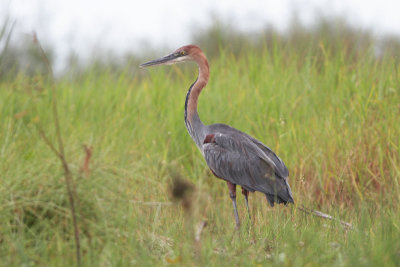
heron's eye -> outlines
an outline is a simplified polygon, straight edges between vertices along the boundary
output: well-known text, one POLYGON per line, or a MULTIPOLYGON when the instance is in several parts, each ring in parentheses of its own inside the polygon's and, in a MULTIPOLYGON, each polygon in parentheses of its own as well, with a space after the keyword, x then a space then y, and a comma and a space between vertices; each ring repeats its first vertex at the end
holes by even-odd
POLYGON ((186 52, 182 51, 180 53, 181 56, 185 55, 185 53, 186 52))

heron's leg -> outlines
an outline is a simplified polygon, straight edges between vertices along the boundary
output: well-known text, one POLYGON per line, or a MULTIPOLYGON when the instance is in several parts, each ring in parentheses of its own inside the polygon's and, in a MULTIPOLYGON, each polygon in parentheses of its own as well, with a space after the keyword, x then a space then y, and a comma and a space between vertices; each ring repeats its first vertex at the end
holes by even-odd
POLYGON ((248 191, 242 187, 242 194, 244 195, 247 209, 249 218, 249 220, 251 220, 250 209, 249 210, 248 199, 249 191, 248 191))
POLYGON ((230 197, 232 200, 234 210, 234 214, 236 222, 236 228, 238 228, 240 227, 240 223, 237 209, 236 198, 236 184, 232 184, 231 182, 227 181, 227 183, 229 191, 230 197))

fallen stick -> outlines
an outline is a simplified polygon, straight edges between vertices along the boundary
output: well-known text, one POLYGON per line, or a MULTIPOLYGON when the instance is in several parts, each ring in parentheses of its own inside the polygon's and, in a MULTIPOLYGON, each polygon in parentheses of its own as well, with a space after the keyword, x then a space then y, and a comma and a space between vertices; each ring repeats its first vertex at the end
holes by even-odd
POLYGON ((352 224, 349 223, 338 219, 333 217, 333 216, 323 213, 319 211, 314 210, 307 208, 302 205, 301 206, 296 208, 305 213, 314 215, 315 216, 330 220, 338 222, 343 225, 346 229, 351 229, 353 228, 352 224))

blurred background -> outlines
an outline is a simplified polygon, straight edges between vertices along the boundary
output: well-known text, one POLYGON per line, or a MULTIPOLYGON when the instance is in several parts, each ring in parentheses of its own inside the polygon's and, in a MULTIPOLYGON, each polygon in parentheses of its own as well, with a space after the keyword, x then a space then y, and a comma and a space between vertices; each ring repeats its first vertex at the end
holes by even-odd
POLYGON ((377 56, 387 53, 394 55, 399 52, 400 18, 398 14, 400 2, 392 0, 370 1, 351 0, 327 1, 305 0, 261 1, 254 0, 246 1, 210 1, 187 1, 181 0, 165 1, 157 0, 145 1, 101 0, 71 1, 55 0, 1 0, 0 5, 0 65, 2 78, 7 74, 23 71, 29 75, 44 70, 36 51, 32 46, 32 33, 36 32, 50 59, 58 76, 62 75, 73 69, 78 73, 90 66, 106 67, 116 70, 121 68, 126 69, 129 64, 133 67, 140 61, 156 54, 163 53, 189 43, 195 43, 201 46, 211 59, 221 46, 237 54, 245 47, 251 46, 254 50, 259 45, 272 40, 303 45, 309 49, 319 42, 322 38, 333 44, 335 39, 347 40, 351 43, 357 43, 354 48, 359 49, 363 48, 373 49, 377 56))

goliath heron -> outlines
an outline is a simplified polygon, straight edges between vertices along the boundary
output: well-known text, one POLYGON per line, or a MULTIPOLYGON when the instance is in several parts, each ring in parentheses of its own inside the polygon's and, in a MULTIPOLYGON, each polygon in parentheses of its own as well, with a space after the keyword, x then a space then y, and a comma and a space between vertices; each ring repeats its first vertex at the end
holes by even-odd
POLYGON ((248 198, 249 192, 258 191, 264 193, 270 205, 274 207, 274 203, 294 203, 290 187, 288 183, 288 169, 279 157, 269 148, 261 142, 247 134, 225 124, 220 124, 204 125, 200 119, 197 110, 198 98, 202 90, 207 84, 209 77, 209 67, 208 62, 204 54, 200 48, 194 45, 187 45, 178 49, 171 54, 161 58, 139 65, 145 67, 160 65, 168 65, 180 62, 189 61, 194 61, 197 63, 199 70, 198 78, 190 87, 187 93, 185 104, 185 116, 184 116, 186 127, 191 137, 201 151, 210 169, 215 176, 226 181, 228 186, 230 197, 233 204, 236 227, 240 227, 236 201, 236 185, 240 185, 245 198, 247 210, 250 218, 250 213, 248 203, 248 198))

